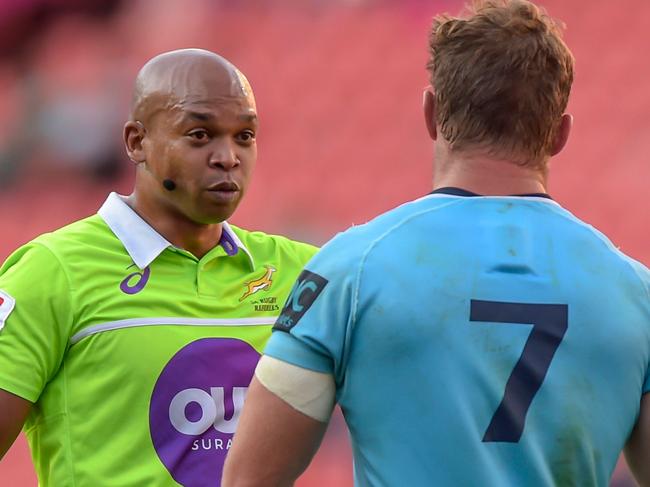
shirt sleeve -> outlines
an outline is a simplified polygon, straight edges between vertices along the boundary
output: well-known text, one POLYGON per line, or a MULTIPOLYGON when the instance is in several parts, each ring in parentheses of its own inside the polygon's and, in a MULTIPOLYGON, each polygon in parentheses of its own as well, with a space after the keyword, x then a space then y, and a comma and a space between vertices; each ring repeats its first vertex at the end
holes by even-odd
POLYGON ((69 281, 58 258, 42 244, 30 243, 12 254, 0 269, 0 289, 5 301, 11 301, 12 307, 5 310, 0 329, 0 387, 31 402, 36 402, 45 386, 59 369, 67 346, 72 323, 72 317, 69 281))
POLYGON ((354 258, 343 234, 326 245, 307 265, 298 278, 274 327, 272 336, 265 350, 265 354, 286 362, 305 368, 333 375, 338 385, 344 376, 355 318, 357 288, 361 265, 360 258, 354 258))

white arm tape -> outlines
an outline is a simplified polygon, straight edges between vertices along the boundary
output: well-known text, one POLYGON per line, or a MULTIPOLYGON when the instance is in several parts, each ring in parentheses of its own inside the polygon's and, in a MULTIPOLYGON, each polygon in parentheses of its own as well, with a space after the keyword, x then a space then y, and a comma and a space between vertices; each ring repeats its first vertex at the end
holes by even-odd
POLYGON ((320 422, 328 422, 332 412, 335 400, 335 383, 332 375, 318 372, 307 369, 264 355, 259 361, 255 371, 255 375, 261 384, 295 409, 320 422))

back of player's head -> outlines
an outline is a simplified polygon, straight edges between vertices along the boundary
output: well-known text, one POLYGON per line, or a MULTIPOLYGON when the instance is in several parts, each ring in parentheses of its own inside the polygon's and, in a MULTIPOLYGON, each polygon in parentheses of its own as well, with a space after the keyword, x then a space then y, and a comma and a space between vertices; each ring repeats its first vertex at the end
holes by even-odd
POLYGON ((573 56, 561 38, 560 26, 540 8, 525 0, 489 0, 475 1, 467 18, 456 18, 443 15, 435 18, 430 36, 430 60, 427 66, 436 95, 436 122, 440 133, 454 150, 484 150, 495 156, 521 161, 522 165, 543 162, 550 156, 555 136, 560 127, 561 117, 566 108, 573 79, 573 56))

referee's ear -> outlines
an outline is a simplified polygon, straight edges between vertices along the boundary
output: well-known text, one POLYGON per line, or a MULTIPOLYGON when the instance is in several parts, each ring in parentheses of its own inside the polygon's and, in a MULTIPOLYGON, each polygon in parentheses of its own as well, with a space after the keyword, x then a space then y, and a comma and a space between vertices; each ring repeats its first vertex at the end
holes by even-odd
POLYGON ((437 140, 436 112, 435 105, 435 93, 433 87, 429 85, 423 92, 423 108, 425 120, 425 124, 430 137, 433 141, 437 140))
POLYGON ((143 140, 146 134, 146 130, 141 122, 130 120, 124 125, 123 136, 125 146, 128 157, 136 164, 141 163, 146 161, 145 152, 143 146, 143 140))

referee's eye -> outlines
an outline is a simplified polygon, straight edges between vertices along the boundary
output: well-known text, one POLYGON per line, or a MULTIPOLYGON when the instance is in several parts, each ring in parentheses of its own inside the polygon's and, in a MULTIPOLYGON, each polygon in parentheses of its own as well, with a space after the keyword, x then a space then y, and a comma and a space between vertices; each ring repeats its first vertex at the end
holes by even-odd
POLYGON ((188 133, 188 136, 192 138, 192 139, 196 141, 203 142, 207 141, 209 139, 209 135, 207 131, 204 129, 196 129, 188 133))
POLYGON ((255 134, 256 133, 251 130, 245 130, 239 133, 238 133, 236 137, 238 141, 243 142, 241 143, 247 144, 251 143, 255 138, 255 134))

